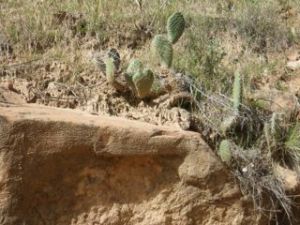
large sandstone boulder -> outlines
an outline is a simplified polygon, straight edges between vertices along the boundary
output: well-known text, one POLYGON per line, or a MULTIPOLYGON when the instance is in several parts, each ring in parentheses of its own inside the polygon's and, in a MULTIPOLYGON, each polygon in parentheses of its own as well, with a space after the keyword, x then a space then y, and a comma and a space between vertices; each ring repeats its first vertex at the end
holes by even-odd
POLYGON ((102 117, 90 115, 83 112, 32 105, 0 104, 0 225, 7 225, 118 225, 202 225, 224 225, 259 224, 261 218, 253 209, 251 204, 241 196, 240 192, 231 175, 197 133, 182 131, 166 127, 153 126, 148 124, 111 117, 102 117))

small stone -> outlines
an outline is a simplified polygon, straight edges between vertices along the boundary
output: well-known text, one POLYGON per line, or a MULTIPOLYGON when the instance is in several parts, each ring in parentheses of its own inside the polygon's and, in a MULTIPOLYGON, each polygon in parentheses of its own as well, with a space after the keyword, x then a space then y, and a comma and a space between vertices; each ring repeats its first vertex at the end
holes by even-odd
POLYGON ((294 71, 295 70, 296 70, 300 69, 300 60, 296 60, 298 61, 289 61, 287 64, 287 68, 294 71))

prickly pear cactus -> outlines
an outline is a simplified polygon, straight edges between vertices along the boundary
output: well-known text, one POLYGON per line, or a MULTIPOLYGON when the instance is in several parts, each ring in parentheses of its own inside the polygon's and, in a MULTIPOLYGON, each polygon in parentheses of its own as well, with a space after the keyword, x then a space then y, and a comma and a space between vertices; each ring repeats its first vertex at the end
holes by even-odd
POLYGON ((105 60, 106 74, 107 81, 111 84, 115 81, 115 74, 116 70, 115 66, 114 61, 112 58, 108 58, 105 60))
POLYGON ((143 70, 145 71, 140 71, 134 74, 133 78, 133 82, 135 86, 137 93, 138 97, 142 98, 146 97, 150 94, 152 85, 154 80, 154 76, 152 71, 148 69, 143 70))
POLYGON ((154 53, 156 57, 159 57, 161 64, 169 68, 171 67, 173 58, 173 48, 171 42, 163 35, 156 35, 152 41, 151 48, 154 53))
POLYGON ((229 164, 231 160, 231 146, 230 141, 225 139, 226 140, 222 140, 219 147, 218 152, 219 157, 220 155, 221 160, 227 164, 229 164))
POLYGON ((134 74, 139 73, 137 72, 142 72, 143 68, 143 65, 141 61, 137 59, 133 59, 130 63, 126 71, 126 73, 124 73, 125 79, 128 85, 136 95, 137 93, 137 91, 135 86, 133 82, 133 78, 134 74))
POLYGON ((176 12, 173 14, 168 18, 167 25, 168 40, 173 44, 175 44, 179 39, 182 35, 184 31, 185 27, 185 21, 183 16, 180 12, 176 12))
POLYGON ((143 70, 143 65, 141 61, 137 59, 133 59, 130 63, 128 67, 126 72, 128 75, 133 76, 135 73, 140 72, 143 70))
POLYGON ((238 113, 239 112, 242 101, 243 90, 242 85, 241 76, 239 72, 236 72, 235 75, 233 89, 233 107, 236 113, 238 113))

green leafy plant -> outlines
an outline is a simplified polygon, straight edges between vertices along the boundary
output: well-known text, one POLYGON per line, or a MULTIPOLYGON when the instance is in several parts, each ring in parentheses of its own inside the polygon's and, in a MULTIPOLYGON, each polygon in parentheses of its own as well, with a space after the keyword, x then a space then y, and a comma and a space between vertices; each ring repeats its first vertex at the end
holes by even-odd
POLYGON ((185 25, 185 21, 183 16, 180 12, 176 12, 173 14, 168 18, 167 25, 168 40, 173 44, 175 44, 179 39, 182 35, 184 31, 185 25))

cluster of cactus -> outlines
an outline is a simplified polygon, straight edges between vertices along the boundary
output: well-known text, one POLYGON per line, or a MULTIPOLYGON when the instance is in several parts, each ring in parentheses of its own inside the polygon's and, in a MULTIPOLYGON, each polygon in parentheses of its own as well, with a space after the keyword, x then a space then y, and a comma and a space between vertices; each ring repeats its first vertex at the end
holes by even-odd
MULTIPOLYGON (((176 43, 182 35, 184 31, 185 25, 185 21, 183 16, 180 12, 176 12, 169 17, 167 23, 167 35, 156 35, 152 41, 151 48, 160 60, 161 64, 169 68, 171 67, 173 58, 173 47, 172 45, 176 43)), ((127 83, 134 93, 140 98, 144 98, 151 95, 151 89, 154 82, 154 76, 152 71, 148 69, 144 69, 141 61, 135 59, 132 60, 127 69, 126 73, 124 73, 125 79, 127 83)), ((116 71, 118 71, 120 62, 120 57, 115 49, 111 49, 105 62, 105 69, 107 81, 114 87, 116 83, 115 78, 116 71)))
MULTIPOLYGON (((136 96, 140 98, 144 98, 150 95, 151 91, 151 88, 154 81, 154 77, 153 72, 149 69, 144 69, 143 66, 142 62, 136 59, 134 59, 129 65, 126 72, 124 74, 127 85, 129 86, 136 96)), ((108 57, 105 61, 105 68, 106 78, 109 84, 117 88, 121 85, 116 81, 115 76, 117 70, 115 61, 112 57, 108 57)))
POLYGON ((185 27, 185 21, 183 15, 179 12, 175 12, 175 13, 171 15, 168 19, 167 24, 167 35, 164 35, 160 34, 155 36, 152 42, 151 47, 152 50, 156 56, 160 59, 160 63, 168 68, 170 68, 172 64, 173 58, 173 47, 172 45, 176 43, 182 35, 184 31, 185 27))
POLYGON ((143 98, 149 96, 151 91, 152 83, 153 85, 154 77, 153 72, 149 69, 144 69, 143 66, 142 62, 136 59, 134 59, 129 65, 126 72, 125 77, 128 84, 131 88, 136 94, 139 98, 143 98))

